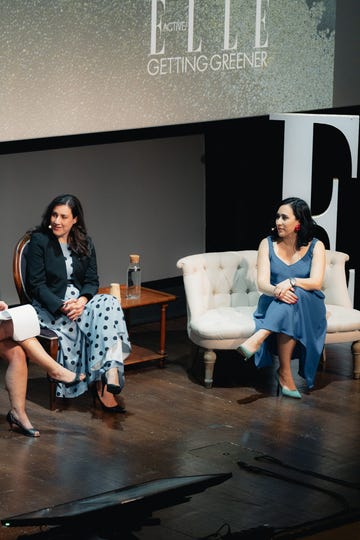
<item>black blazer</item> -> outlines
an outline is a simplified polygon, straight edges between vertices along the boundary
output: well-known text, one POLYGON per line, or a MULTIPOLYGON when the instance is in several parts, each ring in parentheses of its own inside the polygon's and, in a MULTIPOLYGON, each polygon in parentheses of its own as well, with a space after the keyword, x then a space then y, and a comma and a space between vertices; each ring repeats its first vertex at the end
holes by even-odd
MULTIPOLYGON (((31 298, 36 300, 51 313, 55 314, 64 303, 64 298, 68 282, 67 277, 65 260, 58 240, 52 233, 32 232, 26 255, 26 289, 31 298)), ((80 291, 80 296, 86 296, 89 300, 98 292, 99 282, 95 249, 92 240, 88 238, 90 249, 90 257, 80 257, 73 253, 73 275, 72 280, 74 284, 80 291)))

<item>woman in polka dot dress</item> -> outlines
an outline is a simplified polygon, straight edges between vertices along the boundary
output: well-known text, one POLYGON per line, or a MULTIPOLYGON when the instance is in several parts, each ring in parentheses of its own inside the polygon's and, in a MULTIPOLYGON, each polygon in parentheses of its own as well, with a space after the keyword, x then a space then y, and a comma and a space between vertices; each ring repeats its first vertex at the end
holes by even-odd
POLYGON ((26 286, 39 317, 40 325, 55 331, 59 338, 58 362, 75 373, 86 373, 86 379, 71 387, 61 384, 57 385, 57 396, 69 398, 81 395, 90 387, 104 409, 114 412, 124 412, 124 408, 120 405, 118 396, 124 385, 124 359, 132 352, 123 312, 118 300, 113 295, 97 294, 99 283, 95 247, 87 233, 81 203, 74 195, 64 194, 57 197, 49 204, 43 215, 41 224, 32 231, 27 254, 26 286))

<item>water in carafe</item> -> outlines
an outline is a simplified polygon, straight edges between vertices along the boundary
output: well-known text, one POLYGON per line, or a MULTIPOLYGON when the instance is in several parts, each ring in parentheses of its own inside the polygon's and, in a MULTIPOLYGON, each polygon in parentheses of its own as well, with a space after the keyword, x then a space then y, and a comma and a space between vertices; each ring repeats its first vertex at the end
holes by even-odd
POLYGON ((126 289, 126 297, 130 299, 136 299, 140 297, 141 293, 141 276, 140 259, 139 255, 132 254, 130 257, 130 262, 127 270, 126 289))

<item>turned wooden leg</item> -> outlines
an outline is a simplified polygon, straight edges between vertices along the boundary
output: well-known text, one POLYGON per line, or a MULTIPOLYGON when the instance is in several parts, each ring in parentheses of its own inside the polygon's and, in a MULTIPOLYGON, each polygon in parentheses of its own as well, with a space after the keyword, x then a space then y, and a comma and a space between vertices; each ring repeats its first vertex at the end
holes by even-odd
POLYGON ((351 347, 353 358, 353 378, 356 379, 360 379, 360 341, 355 341, 357 342, 353 342, 351 347))
POLYGON ((212 350, 205 350, 204 355, 205 374, 204 381, 204 386, 207 388, 211 388, 213 383, 213 377, 214 367, 216 360, 216 355, 214 351, 212 350))

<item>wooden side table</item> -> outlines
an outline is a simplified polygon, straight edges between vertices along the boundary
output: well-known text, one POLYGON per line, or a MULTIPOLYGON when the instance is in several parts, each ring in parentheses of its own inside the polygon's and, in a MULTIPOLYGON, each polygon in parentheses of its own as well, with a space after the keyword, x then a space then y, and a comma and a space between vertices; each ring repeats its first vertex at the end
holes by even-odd
MULTIPOLYGON (((126 289, 125 285, 120 285, 121 297, 121 305, 127 320, 129 335, 130 333, 130 310, 139 307, 158 305, 160 306, 160 337, 159 350, 156 352, 133 343, 130 335, 130 340, 132 347, 132 351, 128 358, 125 360, 124 364, 127 365, 151 361, 155 360, 159 360, 159 366, 163 368, 166 355, 166 310, 169 302, 176 300, 177 296, 145 287, 141 287, 141 294, 139 299, 130 299, 126 298, 126 289)), ((101 293, 109 294, 111 287, 101 287, 98 292, 101 293)))

